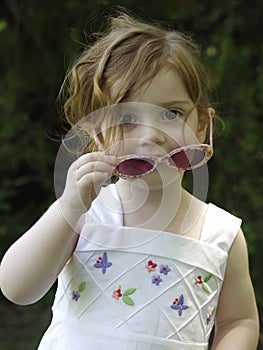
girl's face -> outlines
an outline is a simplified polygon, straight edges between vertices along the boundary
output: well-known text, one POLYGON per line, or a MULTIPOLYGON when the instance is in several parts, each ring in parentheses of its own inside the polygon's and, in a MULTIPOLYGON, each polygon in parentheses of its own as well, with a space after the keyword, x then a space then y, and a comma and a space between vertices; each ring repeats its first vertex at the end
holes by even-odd
POLYGON ((170 69, 163 68, 154 78, 149 84, 142 86, 140 90, 132 94, 123 103, 118 106, 118 122, 122 122, 124 140, 120 142, 119 147, 113 146, 117 155, 134 154, 163 155, 179 147, 199 143, 204 141, 206 128, 199 120, 197 111, 184 86, 182 81, 176 72, 170 69))
MULTIPOLYGON (((198 112, 188 94, 179 75, 171 69, 164 68, 159 71, 151 82, 143 86, 139 90, 132 94, 118 106, 118 122, 121 122, 123 127, 123 140, 112 146, 107 152, 118 155, 125 155, 129 154, 161 156, 166 154, 179 147, 200 143, 204 141, 206 129, 206 125, 199 121, 198 112)), ((174 169, 167 169, 168 167, 164 166, 166 170, 175 173, 174 169)), ((162 163, 159 168, 163 167, 162 163)))

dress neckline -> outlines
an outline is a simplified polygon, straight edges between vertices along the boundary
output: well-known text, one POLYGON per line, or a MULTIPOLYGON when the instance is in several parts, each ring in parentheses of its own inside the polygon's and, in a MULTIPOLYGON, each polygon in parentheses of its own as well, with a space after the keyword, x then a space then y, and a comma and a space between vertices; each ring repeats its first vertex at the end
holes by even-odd
POLYGON ((203 241, 206 231, 207 223, 209 220, 211 210, 213 206, 211 203, 207 203, 207 207, 201 227, 201 231, 200 234, 199 239, 194 238, 188 236, 184 234, 176 233, 164 230, 154 229, 141 227, 139 226, 126 226, 124 225, 123 214, 123 210, 121 201, 119 193, 116 184, 112 184, 106 187, 108 187, 108 188, 111 192, 115 200, 115 207, 118 208, 117 215, 116 220, 117 218, 116 226, 118 226, 128 230, 134 230, 135 228, 141 231, 141 232, 145 231, 152 232, 155 236, 160 234, 158 233, 162 233, 170 235, 183 238, 187 240, 198 242, 203 241))

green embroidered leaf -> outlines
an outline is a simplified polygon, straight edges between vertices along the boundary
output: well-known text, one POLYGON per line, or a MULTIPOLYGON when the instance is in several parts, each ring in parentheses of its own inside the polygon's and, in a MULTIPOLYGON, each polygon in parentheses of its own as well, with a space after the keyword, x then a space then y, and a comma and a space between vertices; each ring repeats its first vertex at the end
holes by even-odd
POLYGON ((78 292, 81 293, 85 290, 86 286, 86 282, 82 282, 82 284, 81 282, 78 288, 78 292))
POLYGON ((213 317, 216 311, 216 307, 213 307, 212 312, 211 310, 211 314, 213 317))
POLYGON ((211 293, 211 290, 207 283, 203 282, 202 285, 203 290, 209 294, 211 293))
POLYGON ((127 296, 133 294, 136 290, 136 288, 130 288, 128 289, 123 292, 123 296, 127 296))
POLYGON ((213 275, 212 274, 208 274, 206 277, 205 275, 204 282, 208 282, 211 278, 213 275))
POLYGON ((134 302, 130 297, 123 295, 122 299, 124 303, 130 306, 134 306, 134 302))

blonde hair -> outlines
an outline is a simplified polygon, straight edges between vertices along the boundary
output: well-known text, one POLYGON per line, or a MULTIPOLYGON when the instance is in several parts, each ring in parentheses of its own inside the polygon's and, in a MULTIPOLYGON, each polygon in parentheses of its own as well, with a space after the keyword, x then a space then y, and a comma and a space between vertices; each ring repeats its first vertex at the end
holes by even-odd
MULTIPOLYGON (((64 82, 62 89, 68 98, 64 105, 64 115, 71 127, 90 113, 104 107, 122 102, 133 92, 140 88, 145 83, 150 82, 160 69, 168 65, 176 70, 181 78, 190 97, 196 107, 209 105, 207 76, 200 59, 200 51, 198 46, 189 36, 177 31, 169 31, 154 25, 144 23, 133 18, 126 14, 122 14, 110 20, 109 30, 91 46, 86 49, 73 65, 64 82)), ((109 144, 118 136, 110 129, 102 142, 109 144)), ((98 148, 92 140, 86 151, 93 151, 98 148)), ((92 120, 95 125, 97 120, 92 120)))

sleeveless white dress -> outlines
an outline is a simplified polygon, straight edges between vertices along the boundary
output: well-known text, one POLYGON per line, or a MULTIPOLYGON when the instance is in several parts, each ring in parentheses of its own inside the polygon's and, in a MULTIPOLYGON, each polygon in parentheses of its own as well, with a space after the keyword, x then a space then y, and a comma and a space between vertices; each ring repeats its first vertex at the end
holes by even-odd
POLYGON ((111 185, 102 190, 89 211, 74 254, 59 276, 57 291, 53 307, 53 319, 39 346, 38 350, 80 350, 84 349, 97 350, 183 350, 208 349, 209 337, 213 326, 219 294, 221 289, 229 250, 241 225, 241 220, 212 204, 209 204, 199 241, 179 235, 161 231, 123 226, 121 205, 115 185, 111 185), (111 211, 108 207, 110 193, 111 198, 111 211))

